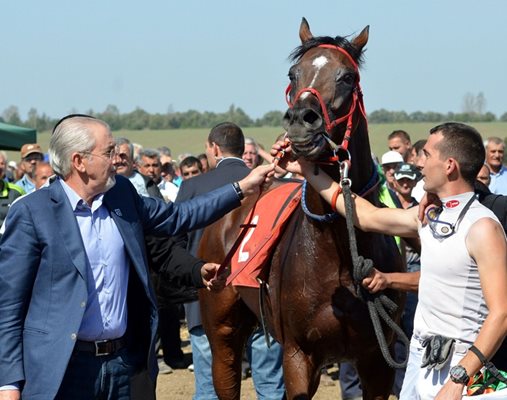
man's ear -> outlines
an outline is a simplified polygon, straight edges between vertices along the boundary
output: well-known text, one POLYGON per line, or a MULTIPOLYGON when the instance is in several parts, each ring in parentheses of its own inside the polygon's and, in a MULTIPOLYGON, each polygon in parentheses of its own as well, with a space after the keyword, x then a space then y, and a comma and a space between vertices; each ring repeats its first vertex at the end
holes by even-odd
POLYGON ((446 171, 447 175, 449 175, 459 173, 459 165, 455 159, 453 158, 449 158, 446 162, 446 171))
POLYGON ((214 142, 213 141, 211 145, 212 147, 212 153, 215 159, 220 158, 222 157, 222 153, 219 145, 214 142))
POLYGON ((74 152, 71 156, 71 164, 73 168, 77 171, 81 173, 83 173, 87 170, 83 162, 84 156, 80 153, 74 152))

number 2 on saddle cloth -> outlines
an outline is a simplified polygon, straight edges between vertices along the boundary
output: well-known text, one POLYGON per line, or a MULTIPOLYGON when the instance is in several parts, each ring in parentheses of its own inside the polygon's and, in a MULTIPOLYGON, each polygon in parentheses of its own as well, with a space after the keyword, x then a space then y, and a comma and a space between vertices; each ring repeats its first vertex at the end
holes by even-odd
POLYGON ((251 225, 231 259, 231 273, 227 280, 227 284, 252 287, 259 287, 258 278, 270 257, 287 221, 300 203, 302 182, 288 182, 278 187, 273 189, 260 198, 243 223, 251 225))

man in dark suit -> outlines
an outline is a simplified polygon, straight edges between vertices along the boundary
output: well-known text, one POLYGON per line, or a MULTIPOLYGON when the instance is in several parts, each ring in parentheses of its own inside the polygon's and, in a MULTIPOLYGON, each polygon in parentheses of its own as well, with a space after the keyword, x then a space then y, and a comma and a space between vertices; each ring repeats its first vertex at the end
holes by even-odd
MULTIPOLYGON (((206 142, 206 153, 211 170, 205 174, 183 181, 176 199, 176 203, 186 201, 213 190, 223 185, 245 177, 251 171, 242 159, 245 146, 245 141, 243 133, 240 127, 232 123, 227 122, 216 125, 211 131, 206 142)), ((252 373, 257 393, 260 398, 283 398, 285 390, 283 382, 282 361, 282 353, 281 346, 273 340, 271 348, 267 347, 262 329, 260 327, 249 339, 247 349, 252 367, 252 373)), ((185 304, 188 327, 191 340, 195 380, 195 391, 194 400, 200 400, 217 398, 213 385, 211 373, 211 353, 208 340, 202 326, 199 304, 197 301, 185 304)), ((191 254, 196 255, 203 232, 200 228, 189 233, 188 237, 187 248, 191 254)), ((184 244, 187 240, 185 236, 180 242, 184 244)))
MULTIPOLYGON (((154 343, 158 317, 155 297, 149 279, 144 234, 172 235, 207 225, 239 205, 243 195, 255 193, 258 185, 264 181, 269 169, 259 169, 241 181, 221 188, 205 196, 177 205, 156 199, 139 196, 128 180, 115 174, 114 164, 115 144, 107 124, 93 117, 72 115, 61 120, 54 129, 49 148, 52 166, 59 179, 19 201, 11 207, 0 246, 0 399, 46 399, 88 399, 92 398, 131 399, 138 388, 143 390, 135 394, 144 399, 153 398, 157 371, 154 343)), ((210 278, 217 270, 201 271, 205 285, 211 288, 220 286, 220 282, 210 278)))

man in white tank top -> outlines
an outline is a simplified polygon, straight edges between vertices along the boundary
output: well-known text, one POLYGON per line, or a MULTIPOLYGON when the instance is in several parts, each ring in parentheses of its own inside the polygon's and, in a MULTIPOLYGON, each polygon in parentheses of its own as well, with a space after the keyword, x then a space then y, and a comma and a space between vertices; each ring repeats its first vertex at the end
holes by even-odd
MULTIPOLYGON (((473 192, 475 178, 484 161, 485 152, 480 135, 474 128, 460 123, 445 123, 432 129, 424 149, 426 158, 423 170, 425 191, 437 195, 442 202, 442 210, 428 210, 428 218, 421 224, 416 208, 406 209, 377 208, 361 197, 354 197, 356 213, 355 225, 362 230, 414 238, 420 233, 422 247, 419 289, 419 302, 416 313, 407 369, 399 400, 458 400, 462 398, 468 378, 477 373, 483 364, 481 359, 491 359, 507 333, 507 247, 504 231, 494 214, 476 200, 473 192), (449 356, 435 368, 421 365, 428 342, 438 342, 435 337, 452 339, 454 344, 450 347, 449 356)), ((326 201, 330 202, 335 198, 338 212, 345 216, 344 196, 334 196, 340 186, 321 170, 318 175, 314 175, 314 166, 305 161, 287 162, 288 171, 302 173, 311 185, 315 187, 326 201)), ((410 282, 403 278, 411 274, 392 273, 389 288, 406 290, 417 288, 417 280, 410 282)), ((371 291, 380 283, 373 276, 362 281, 371 291)), ((280 150, 280 144, 273 146, 273 152, 280 150)))

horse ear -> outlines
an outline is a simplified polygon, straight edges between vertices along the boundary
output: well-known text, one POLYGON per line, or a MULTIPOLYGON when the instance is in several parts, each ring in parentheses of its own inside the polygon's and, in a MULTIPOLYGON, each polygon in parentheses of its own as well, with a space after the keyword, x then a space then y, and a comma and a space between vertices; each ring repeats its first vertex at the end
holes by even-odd
POLYGON ((369 36, 369 25, 362 30, 360 34, 355 37, 352 41, 352 43, 360 52, 366 44, 367 44, 369 36))
POLYGON ((309 25, 306 19, 303 16, 302 21, 300 26, 299 35, 302 42, 303 43, 304 43, 313 38, 313 34, 311 33, 309 25))

